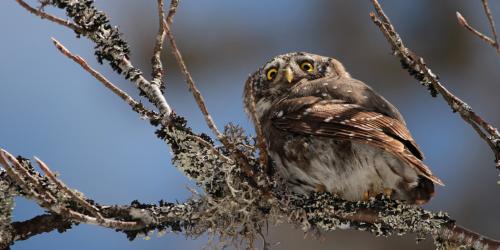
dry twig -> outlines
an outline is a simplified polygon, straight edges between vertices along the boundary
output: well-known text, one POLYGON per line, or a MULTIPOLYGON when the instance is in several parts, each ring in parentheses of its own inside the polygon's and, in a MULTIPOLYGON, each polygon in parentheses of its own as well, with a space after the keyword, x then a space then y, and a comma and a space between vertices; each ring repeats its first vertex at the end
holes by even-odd
POLYGON ((67 13, 76 22, 72 24, 50 14, 46 13, 40 9, 37 9, 30 6, 23 0, 16 0, 21 6, 33 14, 69 28, 79 34, 87 37, 96 43, 96 54, 99 62, 105 60, 109 60, 110 64, 118 73, 122 73, 136 85, 148 99, 149 101, 157 107, 161 116, 161 123, 166 126, 169 123, 172 110, 162 93, 159 86, 151 83, 144 77, 139 69, 135 68, 128 58, 129 49, 125 41, 121 39, 120 34, 115 27, 110 26, 108 18, 101 12, 97 11, 93 5, 87 6, 86 3, 75 1, 67 2, 63 0, 57 0, 56 3, 46 3, 49 4, 61 4, 60 6, 67 8, 74 8, 75 10, 67 13), (76 9, 83 9, 88 12, 82 13, 76 9), (61 1, 65 3, 59 3, 61 1))
POLYGON ((93 76, 106 87, 128 104, 131 108, 142 116, 146 117, 150 120, 154 121, 160 119, 159 115, 155 112, 147 109, 139 102, 137 101, 110 81, 99 72, 91 67, 83 58, 70 52, 67 48, 54 38, 52 40, 57 49, 65 56, 71 59, 78 64, 85 70, 93 76))
POLYGON ((152 64, 153 68, 152 73, 153 76, 152 83, 160 86, 160 88, 164 88, 163 75, 163 65, 161 59, 161 53, 163 49, 163 45, 165 38, 164 24, 163 20, 165 19, 164 6, 164 0, 157 0, 158 4, 158 8, 159 28, 158 33, 155 40, 155 44, 154 51, 152 59, 152 64))
POLYGON ((486 42, 490 45, 495 48, 498 54, 500 54, 500 44, 498 43, 498 39, 495 24, 493 17, 493 16, 489 7, 488 0, 482 0, 483 8, 488 19, 488 20, 493 37, 493 38, 490 37, 482 33, 470 25, 469 24, 463 16, 457 11, 456 14, 457 19, 459 24, 463 27, 470 31, 470 32, 486 42))
POLYGON ((71 196, 72 200, 75 201, 83 207, 93 215, 98 221, 102 222, 105 220, 104 219, 100 212, 98 208, 94 206, 75 193, 74 191, 70 189, 60 180, 55 176, 48 166, 42 161, 36 157, 35 158, 35 159, 38 164, 47 177, 54 183, 65 193, 71 196))
POLYGON ((192 93, 195 100, 199 108, 203 115, 208 126, 214 134, 219 141, 228 149, 239 164, 241 168, 244 172, 246 176, 250 178, 249 180, 253 182, 256 186, 260 178, 255 176, 257 175, 248 162, 245 156, 220 132, 207 108, 203 97, 197 87, 190 73, 187 68, 186 64, 182 57, 168 23, 164 20, 164 27, 169 41, 171 46, 171 51, 175 58, 185 78, 189 88, 192 93))

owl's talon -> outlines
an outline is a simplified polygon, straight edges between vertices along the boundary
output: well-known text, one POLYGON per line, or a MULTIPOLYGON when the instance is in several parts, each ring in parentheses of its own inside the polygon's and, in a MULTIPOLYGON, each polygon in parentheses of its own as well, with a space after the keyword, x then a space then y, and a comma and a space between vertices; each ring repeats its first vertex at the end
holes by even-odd
POLYGON ((366 190, 363 194, 363 201, 367 201, 369 198, 369 192, 367 191, 366 190))
POLYGON ((365 191, 363 194, 363 201, 368 201, 370 198, 375 197, 379 194, 378 193, 374 191, 370 190, 369 191, 365 191))
POLYGON ((326 186, 322 184, 317 184, 315 187, 315 192, 321 192, 319 193, 324 192, 326 191, 326 186))
POLYGON ((391 198, 392 194, 393 194, 394 190, 390 188, 384 188, 384 189, 383 193, 386 197, 391 198))
POLYGON ((420 199, 416 199, 415 201, 414 199, 414 204, 418 205, 422 205, 426 203, 428 200, 420 199))

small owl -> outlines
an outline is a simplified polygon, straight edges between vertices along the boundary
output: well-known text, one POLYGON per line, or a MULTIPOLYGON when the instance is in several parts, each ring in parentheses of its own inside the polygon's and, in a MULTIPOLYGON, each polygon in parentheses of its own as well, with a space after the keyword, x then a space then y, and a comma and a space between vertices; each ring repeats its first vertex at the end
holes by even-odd
POLYGON ((404 119, 394 106, 364 83, 351 77, 340 62, 332 58, 302 52, 283 54, 275 57, 249 77, 246 83, 244 95, 244 103, 246 111, 255 110, 256 114, 251 117, 259 120, 263 130, 269 154, 275 164, 277 173, 286 181, 293 192, 303 194, 318 191, 326 191, 352 201, 365 200, 378 194, 384 194, 414 204, 424 204, 434 195, 434 183, 442 185, 441 180, 432 174, 431 170, 422 162, 423 155, 407 128, 404 119), (253 100, 256 109, 251 108, 253 100))

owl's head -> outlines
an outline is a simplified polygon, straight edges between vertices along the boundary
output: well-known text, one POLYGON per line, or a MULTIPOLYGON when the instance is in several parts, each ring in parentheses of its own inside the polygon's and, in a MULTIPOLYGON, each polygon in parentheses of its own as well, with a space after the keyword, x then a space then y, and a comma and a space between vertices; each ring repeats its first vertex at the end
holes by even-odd
POLYGON ((289 93, 293 86, 305 79, 312 80, 327 77, 339 76, 342 77, 351 77, 340 62, 333 58, 313 54, 304 52, 294 52, 277 56, 270 60, 249 77, 245 85, 244 100, 246 111, 249 112, 249 106, 251 102, 252 94, 256 105, 257 116, 260 117, 273 103, 289 93))

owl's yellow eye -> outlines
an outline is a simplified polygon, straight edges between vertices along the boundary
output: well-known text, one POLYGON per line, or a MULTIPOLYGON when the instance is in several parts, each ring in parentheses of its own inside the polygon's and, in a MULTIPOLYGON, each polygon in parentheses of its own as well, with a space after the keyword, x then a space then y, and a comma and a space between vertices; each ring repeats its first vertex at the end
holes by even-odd
POLYGON ((279 71, 275 68, 270 68, 267 72, 266 74, 267 80, 271 81, 272 80, 275 78, 278 72, 279 71))
POLYGON ((314 66, 309 62, 303 62, 303 64, 302 62, 300 66, 301 68, 301 69, 307 72, 312 72, 314 70, 314 66))

